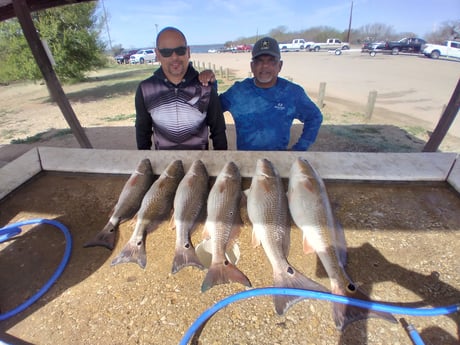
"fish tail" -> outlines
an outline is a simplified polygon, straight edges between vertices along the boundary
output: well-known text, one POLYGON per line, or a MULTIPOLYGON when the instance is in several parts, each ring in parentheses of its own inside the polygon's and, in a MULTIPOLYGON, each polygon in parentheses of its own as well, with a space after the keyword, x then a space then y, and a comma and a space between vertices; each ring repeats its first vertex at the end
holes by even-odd
MULTIPOLYGON (((274 285, 277 287, 293 288, 297 289, 312 290, 324 292, 328 291, 325 287, 318 283, 306 277, 301 273, 291 266, 289 266, 286 272, 280 272, 274 274, 274 285)), ((305 298, 300 296, 279 295, 275 295, 273 298, 276 312, 280 315, 282 315, 294 304, 305 298)))
MULTIPOLYGON (((336 327, 338 330, 342 331, 350 324, 356 321, 371 318, 380 318, 396 324, 397 321, 392 314, 353 306, 340 303, 333 303, 333 316, 336 327)), ((370 298, 365 293, 361 291, 352 284, 352 290, 343 290, 339 288, 333 288, 332 293, 362 300, 370 301, 370 298)))
POLYGON ((105 247, 110 250, 113 250, 115 243, 116 236, 118 228, 118 225, 114 224, 110 220, 98 234, 91 240, 85 243, 82 247, 88 247, 101 246, 105 247))
POLYGON ((145 239, 142 240, 135 243, 129 241, 122 250, 118 256, 113 259, 111 266, 113 266, 122 263, 127 263, 131 262, 136 263, 142 268, 144 269, 146 265, 146 260, 145 239))
POLYGON ((245 274, 240 271, 237 267, 228 261, 223 262, 225 263, 212 263, 210 266, 202 284, 201 291, 204 292, 208 290, 215 285, 224 284, 232 282, 236 282, 246 286, 251 287, 252 286, 249 280, 245 274))
POLYGON ((183 268, 189 266, 193 266, 203 270, 205 268, 200 261, 196 253, 195 248, 189 243, 183 246, 176 248, 175 255, 173 260, 172 269, 172 273, 175 274, 183 268))

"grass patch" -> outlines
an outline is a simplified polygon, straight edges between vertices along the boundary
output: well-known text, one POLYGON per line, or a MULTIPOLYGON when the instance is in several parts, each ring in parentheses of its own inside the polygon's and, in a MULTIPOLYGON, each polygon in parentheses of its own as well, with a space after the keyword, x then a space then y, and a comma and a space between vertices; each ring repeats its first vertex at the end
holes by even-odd
POLYGON ((41 141, 46 135, 46 139, 50 139, 51 138, 64 136, 70 134, 72 134, 72 131, 70 128, 56 130, 52 135, 48 135, 51 130, 40 132, 32 136, 29 136, 23 139, 14 139, 10 141, 10 144, 28 144, 35 143, 41 141))
POLYGON ((376 126, 368 125, 350 125, 346 126, 331 126, 331 132, 339 138, 343 139, 350 143, 351 146, 360 147, 359 151, 366 152, 413 152, 418 150, 412 146, 412 142, 409 142, 409 138, 406 140, 389 141, 385 133, 385 127, 377 125, 376 126))
POLYGON ((121 114, 111 117, 105 117, 101 119, 104 120, 108 122, 113 122, 127 120, 131 119, 135 119, 136 115, 137 114, 121 114))
POLYGON ((411 126, 407 127, 402 127, 403 129, 413 136, 422 137, 425 135, 426 135, 427 130, 423 128, 418 126, 411 126))
POLYGON ((34 143, 40 141, 43 136, 46 132, 40 132, 42 133, 38 133, 33 136, 29 136, 23 139, 15 139, 11 140, 10 144, 27 144, 34 143))

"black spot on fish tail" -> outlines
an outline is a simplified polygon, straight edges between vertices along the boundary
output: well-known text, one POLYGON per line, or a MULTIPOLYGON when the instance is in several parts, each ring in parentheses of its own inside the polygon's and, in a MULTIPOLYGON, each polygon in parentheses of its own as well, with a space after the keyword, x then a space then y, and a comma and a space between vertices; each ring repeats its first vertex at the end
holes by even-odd
POLYGON ((111 265, 113 266, 122 263, 127 263, 131 262, 136 263, 142 268, 144 269, 146 265, 146 261, 145 242, 141 241, 135 244, 128 242, 117 257, 112 261, 111 265))
POLYGON ((174 274, 178 272, 183 268, 189 266, 193 266, 198 268, 204 271, 205 268, 200 261, 196 254, 195 249, 190 243, 188 243, 182 247, 176 249, 175 255, 173 261, 172 268, 171 272, 174 274))
MULTIPOLYGON (((397 321, 392 314, 383 312, 375 311, 363 308, 337 303, 333 303, 333 316, 336 327, 339 331, 343 331, 348 325, 356 321, 371 318, 380 318, 393 323, 397 323, 397 321)), ((333 293, 338 294, 344 295, 348 297, 357 298, 357 299, 370 301, 370 298, 365 294, 354 286, 353 284, 349 284, 345 293, 340 293, 340 291, 333 291, 333 293), (350 286, 351 286, 356 290, 350 291, 350 286)))
POLYGON ((113 251, 117 234, 118 226, 113 224, 109 222, 93 239, 85 243, 82 247, 90 247, 101 246, 113 251))
MULTIPOLYGON (((327 292, 328 290, 323 286, 306 277, 294 268, 294 267, 290 266, 286 270, 281 273, 274 274, 274 286, 279 287, 300 289, 327 292)), ((305 298, 300 296, 279 295, 275 295, 273 298, 276 312, 280 315, 282 315, 294 304, 305 298)))
POLYGON ((356 290, 356 286, 354 284, 350 283, 347 287, 348 291, 353 292, 357 291, 356 290))

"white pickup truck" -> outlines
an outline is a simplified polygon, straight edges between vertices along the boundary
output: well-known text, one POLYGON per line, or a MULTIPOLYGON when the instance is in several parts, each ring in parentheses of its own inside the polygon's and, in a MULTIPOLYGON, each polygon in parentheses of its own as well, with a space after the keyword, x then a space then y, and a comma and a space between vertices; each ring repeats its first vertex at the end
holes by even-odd
POLYGON ((436 59, 440 57, 452 58, 456 58, 460 59, 460 41, 445 41, 443 45, 432 44, 428 44, 424 47, 423 52, 424 55, 431 58, 436 59))
POLYGON ((293 39, 291 43, 280 43, 279 46, 280 50, 284 52, 291 51, 297 51, 309 49, 311 44, 315 42, 310 42, 306 41, 303 39, 293 39))
POLYGON ((309 50, 317 52, 321 50, 337 50, 337 49, 341 50, 345 50, 350 49, 349 43, 345 42, 343 42, 340 40, 336 38, 331 38, 326 40, 326 42, 322 43, 315 43, 311 44, 309 50))

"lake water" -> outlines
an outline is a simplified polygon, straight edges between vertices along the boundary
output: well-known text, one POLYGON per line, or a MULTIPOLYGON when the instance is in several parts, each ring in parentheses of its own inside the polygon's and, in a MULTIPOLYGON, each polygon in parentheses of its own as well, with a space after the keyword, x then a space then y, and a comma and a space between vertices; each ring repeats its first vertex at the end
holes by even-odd
POLYGON ((209 51, 207 50, 213 49, 217 50, 224 47, 224 44, 210 44, 206 45, 190 45, 191 53, 206 53, 209 51))

